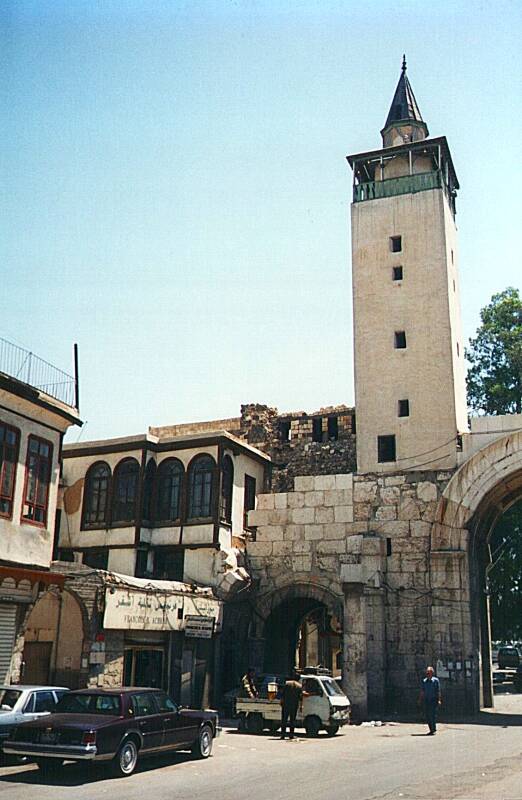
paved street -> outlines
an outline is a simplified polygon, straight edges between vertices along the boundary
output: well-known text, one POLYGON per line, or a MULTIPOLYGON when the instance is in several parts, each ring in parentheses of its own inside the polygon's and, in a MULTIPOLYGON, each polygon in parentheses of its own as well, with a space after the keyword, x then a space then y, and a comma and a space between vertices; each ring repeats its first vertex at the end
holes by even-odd
POLYGON ((522 800, 522 695, 499 695, 495 713, 484 713, 473 723, 441 723, 436 737, 426 737, 423 724, 396 723, 375 727, 349 727, 332 739, 323 736, 315 740, 303 738, 283 742, 268 734, 260 737, 240 734, 229 727, 216 742, 212 758, 201 763, 182 753, 142 762, 136 774, 126 779, 109 779, 103 769, 86 771, 74 765, 66 765, 59 778, 43 780, 34 766, 13 766, 0 769, 0 800, 23 800, 34 797, 40 800, 73 800, 104 798, 132 800, 168 800, 193 797, 202 800, 302 800, 314 798, 321 800, 472 800, 522 800))

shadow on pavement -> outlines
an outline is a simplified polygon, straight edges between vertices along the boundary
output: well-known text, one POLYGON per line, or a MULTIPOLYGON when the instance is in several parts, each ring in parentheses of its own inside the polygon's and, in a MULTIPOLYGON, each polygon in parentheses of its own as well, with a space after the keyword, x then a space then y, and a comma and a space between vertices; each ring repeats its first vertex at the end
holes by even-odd
MULTIPOLYGON (((59 768, 55 774, 44 774, 36 768, 29 770, 25 764, 23 771, 15 772, 0 776, 0 783, 12 783, 29 785, 62 786, 68 786, 73 787, 110 779, 113 777, 107 764, 84 765, 75 763, 69 763, 59 768)), ((195 759, 190 753, 175 752, 167 756, 145 757, 139 761, 134 776, 170 766, 176 766, 195 759)))

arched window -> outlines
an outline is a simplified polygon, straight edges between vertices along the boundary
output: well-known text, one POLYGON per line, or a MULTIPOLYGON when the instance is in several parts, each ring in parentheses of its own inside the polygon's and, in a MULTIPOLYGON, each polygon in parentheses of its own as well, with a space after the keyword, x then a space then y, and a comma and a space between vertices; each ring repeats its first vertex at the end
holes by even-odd
POLYGON ((163 522, 176 520, 180 518, 180 506, 184 469, 182 463, 176 459, 172 458, 168 458, 161 462, 158 468, 157 477, 157 520, 163 522))
POLYGON ((139 467, 138 462, 133 458, 122 460, 116 467, 114 472, 113 493, 113 522, 129 522, 135 519, 137 493, 138 487, 139 467))
POLYGON ((83 522, 85 526, 102 526, 107 524, 109 520, 109 497, 111 474, 110 467, 104 462, 98 462, 90 467, 86 475, 85 482, 83 516, 83 522))
POLYGON ((215 461, 210 455, 197 456, 190 464, 188 474, 188 519, 204 517, 210 517, 212 514, 212 496, 213 478, 215 467, 215 461))
POLYGON ((220 518, 230 524, 232 520, 232 498, 233 488, 234 468, 232 460, 229 455, 225 455, 222 460, 221 479, 220 514, 220 518))
POLYGON ((152 458, 148 461, 145 472, 143 487, 142 518, 144 522, 151 522, 153 519, 153 497, 156 468, 155 462, 152 458))

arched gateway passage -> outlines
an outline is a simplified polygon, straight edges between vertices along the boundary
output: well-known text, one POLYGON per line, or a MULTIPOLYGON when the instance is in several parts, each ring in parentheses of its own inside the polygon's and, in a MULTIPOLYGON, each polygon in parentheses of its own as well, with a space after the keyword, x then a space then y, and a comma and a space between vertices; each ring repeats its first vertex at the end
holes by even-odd
POLYGON ((472 456, 454 475, 446 488, 439 508, 438 521, 433 524, 431 542, 431 563, 432 585, 437 588, 432 610, 433 639, 439 642, 441 661, 444 665, 444 650, 448 651, 448 641, 462 653, 461 675, 450 673, 451 689, 456 691, 460 680, 460 698, 467 709, 477 711, 482 707, 493 707, 490 612, 487 588, 487 577, 491 562, 490 539, 497 523, 504 513, 522 498, 522 431, 516 431, 498 439, 472 456), (450 585, 461 592, 459 601, 452 600, 448 594, 450 585))
POLYGON ((260 600, 258 607, 259 633, 264 641, 264 671, 276 674, 288 674, 294 666, 300 667, 322 665, 339 672, 341 668, 342 634, 342 599, 322 587, 311 584, 294 584, 283 588, 260 600))

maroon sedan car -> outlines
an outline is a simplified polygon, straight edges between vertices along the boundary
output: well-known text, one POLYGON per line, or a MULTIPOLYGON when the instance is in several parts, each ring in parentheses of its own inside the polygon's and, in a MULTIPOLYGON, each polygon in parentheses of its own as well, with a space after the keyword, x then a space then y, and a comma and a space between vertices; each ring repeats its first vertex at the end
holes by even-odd
POLYGON ((186 709, 178 706, 162 690, 143 688, 125 688, 121 689, 89 689, 67 692, 55 707, 55 712, 42 719, 20 725, 4 744, 4 752, 33 758, 42 771, 54 770, 66 760, 100 762, 111 762, 114 773, 119 776, 129 776, 135 769, 139 756, 181 749, 191 749, 195 756, 206 759, 211 753, 213 740, 220 730, 217 712, 186 709))

